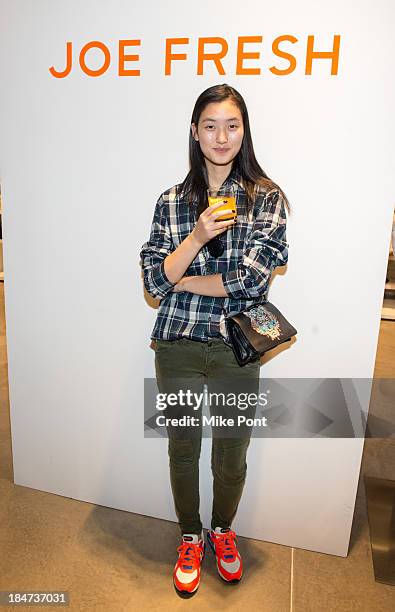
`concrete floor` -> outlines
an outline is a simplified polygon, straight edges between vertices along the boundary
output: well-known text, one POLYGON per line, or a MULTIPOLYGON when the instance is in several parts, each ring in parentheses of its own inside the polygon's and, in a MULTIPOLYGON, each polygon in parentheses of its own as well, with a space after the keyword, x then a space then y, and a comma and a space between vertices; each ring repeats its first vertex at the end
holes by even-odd
MULTIPOLYGON (((179 529, 175 523, 82 502, 13 484, 13 472, 11 450, 4 308, 4 284, 0 283, 0 587, 0 591, 68 591, 70 596, 70 610, 81 610, 115 612, 134 610, 214 610, 221 609, 241 611, 291 612, 383 612, 395 610, 395 588, 374 582, 366 509, 365 493, 362 476, 360 480, 348 558, 342 558, 239 537, 239 546, 245 565, 245 574, 241 583, 235 586, 224 584, 218 576, 212 554, 208 551, 202 567, 202 580, 199 592, 190 600, 177 598, 172 585, 172 570, 177 557, 176 548, 179 544, 179 529)), ((391 440, 366 440, 362 473, 395 479, 395 448, 391 440)), ((382 321, 375 370, 376 377, 395 378, 395 321, 382 321)))

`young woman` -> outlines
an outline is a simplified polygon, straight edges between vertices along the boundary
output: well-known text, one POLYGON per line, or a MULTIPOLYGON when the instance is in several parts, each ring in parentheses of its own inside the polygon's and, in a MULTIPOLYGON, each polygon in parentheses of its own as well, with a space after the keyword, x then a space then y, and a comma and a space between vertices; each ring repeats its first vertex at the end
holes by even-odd
MULTIPOLYGON (((217 380, 251 382, 256 390, 259 383, 259 359, 240 368, 235 358, 226 332, 225 317, 265 301, 272 272, 275 267, 286 264, 288 257, 286 237, 286 209, 290 208, 285 194, 263 171, 255 157, 246 105, 240 93, 226 83, 208 88, 198 97, 192 115, 189 139, 190 170, 184 181, 163 192, 156 203, 149 240, 142 246, 140 255, 146 289, 152 296, 161 300, 151 337, 154 341, 156 374, 159 391, 174 390, 170 379, 177 377, 200 385, 213 383, 217 380), (217 221, 225 212, 218 209, 224 201, 208 207, 207 189, 215 190, 219 198, 232 185, 234 190, 237 204, 237 219, 217 221)), ((182 538, 173 575, 174 586, 180 595, 189 596, 197 591, 200 581, 200 565, 206 549, 199 512, 199 461, 201 445, 201 430, 181 439, 169 430, 168 448, 171 486, 182 538)), ((206 537, 215 555, 219 575, 227 582, 238 582, 242 575, 242 560, 237 547, 236 534, 231 528, 243 490, 246 474, 246 456, 250 437, 212 437, 213 505, 211 527, 206 537)))

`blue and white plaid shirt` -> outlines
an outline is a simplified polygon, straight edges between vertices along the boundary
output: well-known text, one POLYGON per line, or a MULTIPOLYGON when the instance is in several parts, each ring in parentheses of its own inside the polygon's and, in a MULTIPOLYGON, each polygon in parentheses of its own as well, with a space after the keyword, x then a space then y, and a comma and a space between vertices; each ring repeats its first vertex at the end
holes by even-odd
POLYGON ((186 271, 184 276, 215 274, 220 273, 228 297, 213 297, 185 292, 172 292, 174 283, 170 282, 164 271, 164 260, 192 231, 197 221, 197 201, 189 204, 178 184, 163 192, 156 203, 149 240, 142 245, 140 257, 145 287, 150 295, 161 300, 151 338, 156 339, 174 340, 183 337, 199 341, 207 341, 210 336, 222 336, 225 343, 230 345, 224 322, 225 315, 234 314, 267 300, 267 290, 274 267, 286 265, 288 258, 288 244, 286 240, 286 217, 284 200, 279 189, 268 190, 256 184, 254 206, 248 218, 246 208, 246 195, 241 175, 231 173, 223 184, 219 193, 232 182, 236 187, 237 222, 219 236, 225 247, 223 254, 215 259, 209 253, 206 245, 201 249, 186 271))

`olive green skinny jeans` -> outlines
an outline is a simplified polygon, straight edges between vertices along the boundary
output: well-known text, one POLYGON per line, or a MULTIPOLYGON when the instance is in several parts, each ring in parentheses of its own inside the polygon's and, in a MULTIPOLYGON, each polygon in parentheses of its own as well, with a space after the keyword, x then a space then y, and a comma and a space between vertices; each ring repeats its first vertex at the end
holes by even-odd
MULTIPOLYGON (((259 359, 242 367, 238 365, 231 348, 224 343, 221 337, 212 337, 206 343, 183 338, 173 341, 155 340, 155 364, 158 392, 167 393, 175 390, 171 378, 191 380, 194 390, 199 387, 202 393, 205 382, 209 393, 212 388, 218 389, 217 380, 225 381, 226 386, 236 380, 241 384, 246 384, 239 379, 248 379, 248 389, 258 394, 260 363, 259 359)), ((211 466, 213 477, 213 499, 211 527, 230 527, 238 508, 245 482, 247 469, 246 458, 250 437, 243 434, 243 437, 212 437, 211 466)), ((199 493, 199 461, 201 449, 201 433, 182 439, 174 436, 168 428, 168 449, 170 472, 170 479, 175 508, 182 534, 187 533, 201 534, 202 526, 199 511, 200 500, 199 493)))

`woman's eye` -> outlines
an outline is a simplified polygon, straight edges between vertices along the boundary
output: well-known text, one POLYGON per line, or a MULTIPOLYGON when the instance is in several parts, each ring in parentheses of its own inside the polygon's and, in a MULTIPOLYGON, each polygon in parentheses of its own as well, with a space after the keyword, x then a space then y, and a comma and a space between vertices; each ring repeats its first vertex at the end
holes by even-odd
POLYGON ((209 129, 215 126, 211 125, 207 125, 206 127, 209 129))
POLYGON ((230 124, 230 126, 228 127, 232 128, 236 128, 239 126, 236 124, 230 124))

